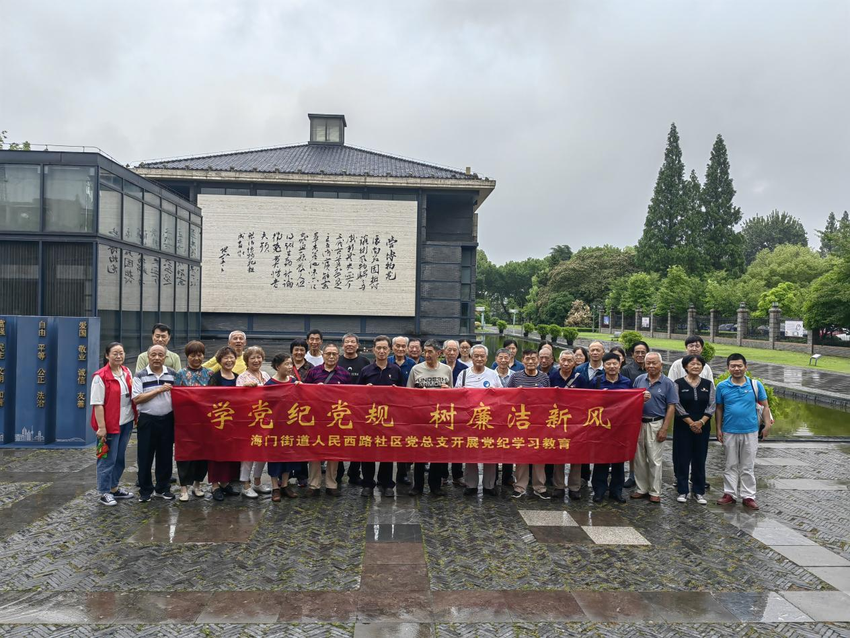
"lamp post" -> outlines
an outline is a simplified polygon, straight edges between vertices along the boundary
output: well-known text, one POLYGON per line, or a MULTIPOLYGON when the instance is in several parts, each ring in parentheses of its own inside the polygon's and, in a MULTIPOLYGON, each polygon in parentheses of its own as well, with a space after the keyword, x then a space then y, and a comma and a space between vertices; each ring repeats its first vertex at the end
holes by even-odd
POLYGON ((481 325, 482 331, 486 328, 485 319, 485 307, 483 306, 477 306, 476 305, 475 310, 481 313, 481 325))
POLYGON ((516 327, 516 316, 518 312, 518 309, 514 308, 509 310, 512 316, 512 325, 516 327))

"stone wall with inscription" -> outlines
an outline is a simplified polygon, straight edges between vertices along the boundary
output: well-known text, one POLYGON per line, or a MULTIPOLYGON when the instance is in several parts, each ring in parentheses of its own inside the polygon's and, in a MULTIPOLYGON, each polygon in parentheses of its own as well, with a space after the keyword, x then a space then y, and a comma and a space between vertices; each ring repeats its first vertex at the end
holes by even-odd
POLYGON ((415 315, 417 231, 417 203, 409 201, 355 200, 208 195, 198 195, 198 203, 204 214, 202 309, 204 313, 232 313, 373 316, 411 317, 415 315))

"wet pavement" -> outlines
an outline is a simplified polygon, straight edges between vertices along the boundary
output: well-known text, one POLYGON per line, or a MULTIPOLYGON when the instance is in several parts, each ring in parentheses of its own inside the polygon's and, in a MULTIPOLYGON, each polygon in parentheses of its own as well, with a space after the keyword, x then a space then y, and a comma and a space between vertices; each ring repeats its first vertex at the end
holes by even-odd
MULTIPOLYGON (((850 446, 811 443, 762 445, 757 470, 761 511, 675 501, 668 445, 664 465, 664 494, 660 506, 643 501, 592 503, 586 491, 580 501, 462 495, 462 489, 449 486, 446 498, 361 498, 357 486, 342 484, 343 498, 303 498, 276 503, 233 496, 218 504, 208 496, 185 502, 122 502, 110 509, 96 503, 93 450, 1 450, 0 458, 0 636, 248 635, 253 636, 846 636, 850 635, 850 446)), ((719 486, 723 451, 712 443, 707 470, 710 484, 719 486)), ((127 487, 133 489, 135 448, 128 452, 127 487)))

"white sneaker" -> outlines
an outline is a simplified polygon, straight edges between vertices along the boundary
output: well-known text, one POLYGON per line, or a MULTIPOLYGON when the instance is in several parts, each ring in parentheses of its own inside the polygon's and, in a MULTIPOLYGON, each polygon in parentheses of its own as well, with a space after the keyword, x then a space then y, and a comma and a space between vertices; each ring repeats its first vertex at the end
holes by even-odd
POLYGON ((703 505, 707 504, 707 501, 702 494, 695 494, 695 499, 697 503, 703 505))
POLYGON ((248 498, 254 499, 258 498, 258 494, 257 493, 252 486, 247 489, 242 491, 242 495, 248 498))
POLYGON ((688 502, 687 501, 688 496, 685 494, 680 494, 677 498, 677 502, 682 503, 688 502))
POLYGON ((272 490, 269 486, 262 484, 260 485, 254 485, 253 487, 254 491, 260 494, 269 494, 273 491, 272 490))

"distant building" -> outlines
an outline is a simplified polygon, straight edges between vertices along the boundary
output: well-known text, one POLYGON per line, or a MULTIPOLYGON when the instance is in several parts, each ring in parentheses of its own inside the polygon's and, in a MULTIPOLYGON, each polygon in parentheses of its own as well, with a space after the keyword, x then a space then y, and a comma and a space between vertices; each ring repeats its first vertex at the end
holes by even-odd
POLYGON ((97 152, 0 151, 0 315, 93 316, 101 317, 101 342, 122 341, 129 357, 150 344, 148 335, 153 324, 161 321, 173 327, 175 343, 184 343, 200 334, 202 216, 199 208, 162 186, 145 179, 97 152))
POLYGON ((467 171, 458 171, 346 145, 344 115, 310 114, 310 141, 306 144, 142 163, 134 171, 185 197, 204 211, 203 260, 202 335, 222 337, 235 328, 243 329, 252 337, 296 337, 316 327, 334 339, 351 330, 367 337, 382 333, 451 336, 474 334, 475 266, 479 207, 495 187, 495 182, 467 171))

